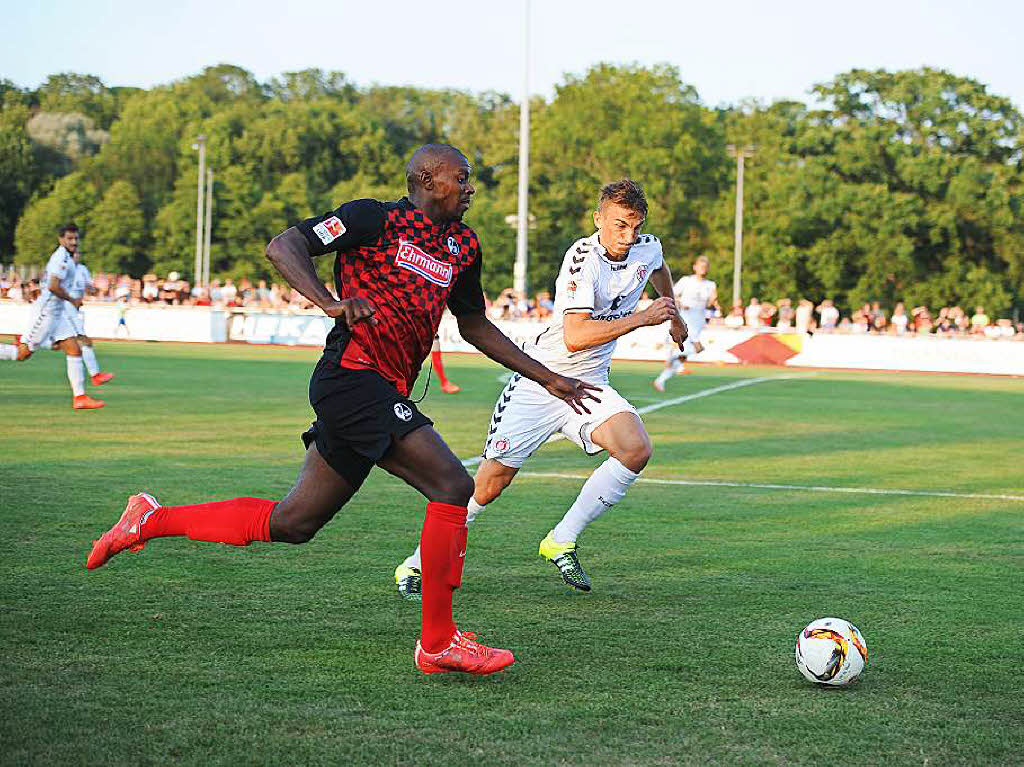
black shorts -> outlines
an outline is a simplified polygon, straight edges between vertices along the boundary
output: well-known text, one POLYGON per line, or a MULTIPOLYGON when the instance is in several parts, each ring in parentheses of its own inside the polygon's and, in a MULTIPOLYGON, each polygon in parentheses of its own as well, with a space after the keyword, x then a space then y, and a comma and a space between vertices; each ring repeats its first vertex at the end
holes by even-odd
POLYGON ((316 422, 301 436, 307 449, 314 441, 320 454, 331 467, 356 489, 361 485, 374 465, 384 457, 394 441, 423 426, 434 423, 419 411, 414 403, 400 394, 394 386, 375 371, 344 369, 333 360, 323 356, 314 369, 309 388, 310 402, 316 414, 316 422))

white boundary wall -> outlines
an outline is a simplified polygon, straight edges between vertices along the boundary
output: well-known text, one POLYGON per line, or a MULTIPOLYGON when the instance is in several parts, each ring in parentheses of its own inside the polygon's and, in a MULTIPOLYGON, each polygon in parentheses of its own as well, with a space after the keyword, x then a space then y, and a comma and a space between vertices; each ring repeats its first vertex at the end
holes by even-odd
MULTIPOLYGON (((819 333, 799 339, 801 351, 785 363, 792 367, 846 368, 993 374, 1024 376, 1024 341, 836 334, 819 333)), ((126 316, 130 339, 205 342, 235 341, 262 344, 321 346, 334 321, 318 313, 278 313, 256 310, 231 310, 196 307, 129 307, 126 316)), ((663 361, 669 350, 668 333, 663 327, 644 327, 620 339, 614 359, 663 361)), ((756 335, 754 330, 708 327, 702 336, 707 349, 693 361, 734 363, 739 360, 728 350, 756 335)), ((114 304, 85 304, 86 333, 95 338, 115 338, 118 312, 114 304)), ((0 300, 0 334, 21 333, 28 321, 29 305, 0 300)), ((534 339, 547 324, 541 320, 499 321, 495 324, 518 344, 534 339)), ((444 351, 473 352, 477 351, 460 337, 455 319, 446 315, 439 330, 444 351)), ((783 334, 792 341, 796 334, 783 334)))

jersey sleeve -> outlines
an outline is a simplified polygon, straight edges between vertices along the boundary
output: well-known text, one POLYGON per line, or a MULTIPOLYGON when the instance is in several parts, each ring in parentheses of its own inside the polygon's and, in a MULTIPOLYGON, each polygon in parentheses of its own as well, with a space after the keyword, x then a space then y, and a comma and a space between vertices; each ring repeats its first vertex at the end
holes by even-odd
POLYGON ((456 316, 468 314, 481 313, 485 310, 485 304, 481 281, 482 269, 482 251, 478 248, 476 258, 469 267, 460 273, 450 294, 447 303, 449 310, 456 316))
POLYGON ((567 255, 563 265, 562 286, 564 291, 565 301, 563 313, 576 313, 593 312, 595 305, 595 290, 597 279, 597 257, 592 253, 581 253, 576 249, 571 248, 567 255))
POLYGON ((56 251, 51 255, 46 268, 46 272, 52 276, 56 276, 63 281, 68 275, 68 266, 69 260, 65 258, 65 251, 61 248, 56 251))
POLYGON ((664 264, 663 248, 661 242, 656 238, 653 239, 656 248, 655 253, 652 259, 651 272, 661 268, 664 264))
POLYGON ((311 255, 317 256, 346 250, 375 242, 383 232, 386 220, 386 210, 381 202, 370 199, 361 199, 344 203, 334 210, 305 220, 297 225, 298 230, 303 234, 309 246, 311 255))

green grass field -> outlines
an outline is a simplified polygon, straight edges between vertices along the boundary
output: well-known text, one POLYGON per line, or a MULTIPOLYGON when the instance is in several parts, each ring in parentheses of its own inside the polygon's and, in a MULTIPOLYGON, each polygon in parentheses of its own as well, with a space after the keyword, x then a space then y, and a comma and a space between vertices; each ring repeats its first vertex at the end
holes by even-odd
MULTIPOLYGON (((171 505, 249 495, 278 498, 290 487, 302 458, 299 435, 311 418, 305 390, 317 351, 233 346, 98 344, 99 360, 118 377, 99 392, 109 405, 101 411, 73 412, 61 354, 41 351, 27 364, 0 364, 0 531, 3 537, 2 764, 810 764, 1021 764, 1024 759, 1024 382, 1018 379, 838 372, 760 383, 663 408, 645 417, 656 448, 645 478, 710 484, 641 483, 582 537, 581 558, 595 581, 592 594, 572 594, 536 546, 573 500, 582 480, 543 474, 585 475, 598 463, 565 441, 543 447, 511 489, 476 522, 456 612, 460 626, 516 653, 518 664, 496 677, 422 676, 411 663, 420 611, 394 594, 393 568, 416 544, 424 503, 416 493, 378 470, 351 504, 309 544, 229 547, 165 538, 88 575, 83 566, 91 541, 116 520, 128 494, 144 489, 171 505), (793 637, 807 622, 826 615, 846 616, 864 631, 871 658, 858 685, 822 690, 805 682, 793 666, 793 637), (752 484, 949 492, 949 496, 758 488, 752 484)), ((502 370, 479 358, 450 356, 446 364, 464 392, 446 397, 434 386, 423 407, 460 457, 479 452, 502 370)), ((794 370, 701 367, 658 396, 649 386, 657 364, 620 364, 612 382, 639 407, 752 377, 793 375, 794 370)))

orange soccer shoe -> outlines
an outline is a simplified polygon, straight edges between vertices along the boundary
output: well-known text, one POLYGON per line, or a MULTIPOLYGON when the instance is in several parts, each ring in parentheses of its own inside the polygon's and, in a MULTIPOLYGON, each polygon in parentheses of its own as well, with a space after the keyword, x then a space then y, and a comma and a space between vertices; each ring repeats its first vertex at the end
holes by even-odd
POLYGON ((138 493, 130 497, 124 511, 116 524, 95 541, 87 560, 86 567, 91 570, 100 567, 115 555, 126 549, 137 551, 145 546, 140 537, 140 526, 145 520, 160 505, 153 497, 145 493, 138 493))
POLYGON ((487 647, 475 641, 476 635, 471 632, 456 632, 450 645, 439 653, 427 653, 417 641, 414 657, 416 665, 425 674, 444 672, 462 672, 481 675, 485 675, 501 670, 514 663, 514 656, 507 650, 487 647))
POLYGON ((102 385, 108 382, 114 378, 114 374, 106 371, 100 371, 92 376, 91 380, 94 385, 102 385))
POLYGON ((104 407, 106 403, 103 401, 94 399, 87 395, 81 395, 73 397, 73 409, 95 409, 104 407))

